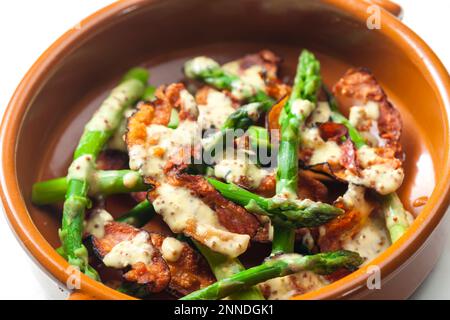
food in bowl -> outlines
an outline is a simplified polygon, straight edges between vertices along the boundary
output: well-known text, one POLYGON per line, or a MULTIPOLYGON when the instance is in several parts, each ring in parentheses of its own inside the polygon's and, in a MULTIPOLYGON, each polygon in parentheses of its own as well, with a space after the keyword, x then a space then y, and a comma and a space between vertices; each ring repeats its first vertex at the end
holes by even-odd
POLYGON ((404 180, 404 154, 400 141, 402 126, 401 116, 369 70, 362 68, 348 70, 330 91, 322 83, 319 62, 311 52, 302 50, 293 82, 279 76, 280 57, 267 49, 221 65, 207 56, 196 57, 184 63, 185 81, 154 87, 148 84, 148 70, 141 68, 131 69, 113 90, 86 125, 66 177, 36 183, 33 187, 32 201, 38 206, 64 201, 62 224, 59 233, 62 246, 56 250, 71 264, 89 276, 127 294, 142 298, 159 298, 163 291, 172 297, 184 299, 285 299, 320 288, 347 275, 360 266, 369 262, 403 235, 414 218, 403 206, 396 192, 404 180), (137 205, 116 219, 105 209, 105 202, 114 194, 129 194, 137 205), (338 101, 349 106, 349 117, 344 116, 338 101), (240 260, 245 257, 245 268, 240 260))

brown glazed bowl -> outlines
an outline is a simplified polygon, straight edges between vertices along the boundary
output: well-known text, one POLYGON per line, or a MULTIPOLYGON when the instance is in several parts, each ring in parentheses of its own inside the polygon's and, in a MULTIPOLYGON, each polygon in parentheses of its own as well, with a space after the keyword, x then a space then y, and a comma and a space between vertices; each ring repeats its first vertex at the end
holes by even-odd
MULTIPOLYGON (((38 180, 64 175, 73 150, 85 123, 107 91, 127 68, 141 63, 151 68, 153 84, 174 82, 182 78, 181 65, 186 58, 201 54, 211 55, 222 62, 266 47, 285 58, 283 72, 290 76, 294 69, 296 57, 302 48, 312 49, 321 60, 325 83, 330 87, 349 66, 364 66, 370 68, 385 88, 392 101, 401 111, 404 121, 403 144, 407 155, 405 183, 399 192, 404 204, 418 216, 407 234, 368 265, 321 290, 296 297, 300 299, 379 298, 405 298, 411 295, 433 267, 442 249, 442 220, 450 199, 450 82, 448 73, 427 45, 394 15, 401 15, 401 9, 389 1, 333 0, 275 0, 271 1, 243 0, 238 1, 220 0, 212 1, 190 0, 132 0, 117 2, 95 13, 55 42, 37 61, 22 80, 8 107, 1 126, 2 149, 1 154, 1 195, 9 221, 24 247, 51 276, 64 285, 70 274, 67 263, 53 249, 58 246, 57 232, 61 211, 35 207, 30 203, 32 183, 38 180), (382 29, 368 29, 365 22, 374 11, 373 1, 384 7, 378 12, 382 29), (380 268, 381 288, 370 290, 366 284, 376 269, 374 265, 380 268), (429 196, 427 204, 419 209, 410 204, 416 197, 429 196)), ((130 298, 82 275, 80 289, 74 293, 73 298, 122 299, 130 298)))

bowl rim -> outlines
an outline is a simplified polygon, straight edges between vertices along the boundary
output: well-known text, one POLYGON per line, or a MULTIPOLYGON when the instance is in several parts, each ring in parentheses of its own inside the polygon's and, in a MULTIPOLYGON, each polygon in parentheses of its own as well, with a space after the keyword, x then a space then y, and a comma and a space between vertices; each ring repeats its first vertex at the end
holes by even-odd
MULTIPOLYGON (((79 27, 69 30, 58 39, 42 54, 25 75, 15 91, 5 111, 0 128, 0 137, 2 144, 0 163, 1 172, 0 181, 0 194, 9 223, 22 244, 44 270, 64 285, 73 272, 65 260, 60 257, 35 226, 28 212, 17 181, 15 161, 15 152, 17 140, 27 108, 46 77, 46 70, 50 70, 55 66, 74 48, 74 44, 88 38, 94 31, 120 16, 126 14, 143 5, 151 5, 159 0, 131 0, 115 2, 97 11, 81 21, 79 27)), ((296 299, 320 299, 341 298, 364 290, 367 279, 370 275, 370 266, 375 265, 379 266, 385 281, 400 266, 413 256, 440 222, 450 203, 450 142, 447 136, 444 153, 444 167, 448 169, 434 189, 427 204, 404 236, 382 253, 368 265, 337 281, 313 292, 294 297, 296 299)), ((445 119, 444 124, 446 131, 450 133, 450 76, 438 58, 422 39, 387 11, 381 8, 381 18, 384 24, 380 31, 404 48, 408 48, 407 53, 409 59, 416 58, 420 66, 432 80, 431 85, 435 87, 440 97, 440 107, 444 113, 445 119)), ((130 299, 131 297, 110 288, 82 274, 80 292, 99 299, 130 299)), ((360 21, 365 21, 370 3, 359 0, 320 0, 326 4, 332 6, 360 21)))

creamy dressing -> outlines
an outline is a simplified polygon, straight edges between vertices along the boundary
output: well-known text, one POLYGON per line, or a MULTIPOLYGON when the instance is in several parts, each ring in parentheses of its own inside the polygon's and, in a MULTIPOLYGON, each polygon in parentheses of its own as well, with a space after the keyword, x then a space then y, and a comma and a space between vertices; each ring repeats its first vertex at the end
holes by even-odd
POLYGON ((135 110, 131 108, 127 108, 124 113, 124 117, 121 122, 117 130, 116 130, 111 138, 108 143, 108 147, 111 149, 127 152, 127 146, 124 138, 126 133, 127 129, 128 118, 132 115, 135 110))
MULTIPOLYGON (((125 106, 129 104, 127 103, 131 100, 126 91, 125 87, 129 85, 127 83, 123 83, 114 89, 108 97, 101 105, 99 109, 95 113, 89 122, 85 125, 85 130, 90 131, 107 131, 116 129, 119 125, 122 119, 121 116, 125 106)), ((138 81, 136 80, 129 80, 132 81, 138 81)))
POLYGON ((318 289, 329 284, 329 282, 325 278, 310 271, 302 271, 291 275, 275 278, 264 282, 258 285, 263 291, 268 293, 267 300, 286 300, 291 298, 295 295, 307 293, 318 289))
POLYGON ((338 163, 342 155, 342 150, 338 144, 334 141, 328 140, 330 141, 325 142, 319 146, 315 148, 309 162, 311 165, 328 162, 333 163, 338 163))
POLYGON ((199 125, 194 121, 184 120, 175 130, 161 125, 154 124, 147 127, 147 136, 157 142, 145 148, 140 145, 135 145, 131 147, 129 151, 130 163, 131 170, 138 170, 143 175, 158 180, 163 179, 164 175, 163 171, 168 159, 182 148, 191 149, 201 137, 199 125))
POLYGON ((366 188, 350 183, 349 182, 347 190, 342 197, 342 200, 346 208, 350 209, 357 209, 361 214, 363 218, 367 218, 370 214, 373 209, 373 207, 370 203, 366 201, 365 196, 365 192, 366 188))
POLYGON ((222 69, 227 73, 237 76, 241 75, 240 74, 240 62, 236 60, 235 61, 231 61, 226 63, 222 65, 222 69))
POLYGON ((247 182, 249 188, 254 189, 258 188, 262 181, 265 177, 271 174, 271 171, 259 167, 250 160, 247 156, 238 154, 232 157, 227 156, 222 159, 218 161, 214 168, 214 175, 219 178, 223 179, 230 183, 231 182, 237 184, 243 181, 247 182))
POLYGON ((305 119, 310 116, 313 111, 315 108, 315 104, 308 100, 300 99, 295 99, 291 106, 291 112, 298 117, 305 119))
MULTIPOLYGON (((404 171, 402 167, 398 166, 395 159, 386 159, 377 155, 376 150, 366 145, 357 150, 357 158, 362 169, 357 176, 353 171, 346 169, 341 177, 351 183, 362 185, 366 187, 375 189, 379 193, 384 195, 396 191, 402 184, 404 177, 404 171)), ((300 134, 301 144, 303 148, 308 148, 312 150, 312 154, 309 160, 309 165, 313 165, 323 163, 339 163, 342 156, 343 152, 339 145, 334 141, 329 140, 325 142, 320 136, 319 129, 316 127, 309 128, 303 127, 300 134)))
POLYGON ((321 101, 317 103, 317 106, 312 113, 308 122, 312 124, 318 124, 328 122, 331 116, 331 110, 329 106, 328 102, 321 101))
POLYGON ((347 169, 345 172, 346 180, 352 183, 362 185, 371 188, 375 189, 379 194, 385 195, 396 191, 401 185, 403 181, 404 177, 404 172, 401 167, 396 169, 392 168, 392 166, 387 163, 385 164, 376 164, 364 169, 360 171, 360 176, 355 175, 347 169))
POLYGON ((235 110, 232 105, 232 100, 225 94, 219 91, 213 89, 209 89, 207 97, 206 105, 198 105, 199 114, 198 121, 202 129, 207 129, 212 127, 217 129, 221 128, 227 119, 235 110))
POLYGON ((239 100, 243 100, 254 95, 257 91, 255 87, 254 87, 250 84, 245 82, 240 79, 237 79, 231 83, 231 93, 235 98, 239 100))
POLYGON ((167 261, 171 262, 175 262, 179 259, 184 247, 184 244, 180 241, 175 238, 171 237, 166 237, 163 242, 161 247, 161 251, 163 258, 167 261))
POLYGON ((139 262, 146 264, 151 264, 153 255, 154 249, 150 243, 149 235, 146 231, 141 231, 135 236, 130 240, 126 240, 121 242, 114 246, 110 252, 103 257, 103 262, 106 266, 121 269, 139 262))
POLYGON ((161 215, 172 231, 176 233, 189 233, 194 238, 198 240, 213 250, 224 254, 231 257, 235 257, 246 251, 250 238, 248 235, 244 235, 232 233, 225 230, 218 220, 216 213, 200 199, 194 196, 190 190, 183 187, 177 187, 163 182, 157 189, 158 197, 153 201, 153 205, 157 213, 161 215))
POLYGON ((369 101, 366 105, 362 106, 354 106, 350 108, 349 115, 349 122, 355 127, 370 126, 372 121, 377 121, 380 115, 378 102, 369 101))
POLYGON ((302 127, 300 133, 300 137, 301 147, 304 148, 310 148, 312 149, 317 147, 323 144, 324 142, 320 135, 319 129, 316 127, 309 128, 305 127, 302 127))
POLYGON ((239 61, 232 61, 222 65, 222 69, 226 72, 232 75, 240 77, 241 80, 246 83, 253 87, 254 89, 264 91, 266 90, 266 87, 263 75, 264 70, 262 66, 258 65, 254 65, 249 67, 245 69, 241 69, 239 61))
POLYGON ((316 127, 309 128, 303 127, 300 134, 301 144, 301 148, 307 148, 312 149, 312 154, 309 160, 309 164, 311 165, 328 162, 338 162, 342 155, 342 150, 338 144, 334 141, 330 140, 325 142, 320 135, 319 129, 316 127))
POLYGON ((363 258, 366 258, 365 265, 376 257, 382 252, 386 250, 390 245, 389 235, 386 229, 384 221, 378 217, 370 217, 366 222, 361 229, 353 238, 345 240, 342 244, 342 247, 347 250, 358 252, 363 258))
POLYGON ((100 209, 93 212, 92 212, 88 220, 83 223, 85 223, 84 228, 85 233, 88 234, 92 235, 97 238, 103 238, 105 230, 105 225, 110 222, 114 220, 112 216, 105 210, 104 209, 100 209))
POLYGON ((193 96, 185 89, 184 89, 180 91, 180 98, 182 106, 183 109, 190 114, 193 118, 197 118, 198 116, 199 110, 198 110, 196 102, 193 96))
POLYGON ((195 78, 200 74, 214 69, 220 67, 220 65, 214 60, 205 56, 198 56, 187 62, 184 69, 186 75, 190 78, 195 78))
POLYGON ((130 189, 136 186, 137 182, 138 182, 140 177, 139 173, 135 172, 130 172, 126 174, 125 174, 123 178, 123 183, 125 187, 130 189))
POLYGON ((89 180, 95 170, 95 163, 93 155, 87 154, 89 155, 83 155, 74 160, 70 166, 68 170, 67 180, 73 179, 78 180, 89 180))
POLYGON ((254 65, 250 67, 243 70, 240 77, 243 82, 247 83, 257 90, 265 91, 266 90, 266 86, 264 80, 262 76, 263 72, 263 68, 258 65, 254 65))

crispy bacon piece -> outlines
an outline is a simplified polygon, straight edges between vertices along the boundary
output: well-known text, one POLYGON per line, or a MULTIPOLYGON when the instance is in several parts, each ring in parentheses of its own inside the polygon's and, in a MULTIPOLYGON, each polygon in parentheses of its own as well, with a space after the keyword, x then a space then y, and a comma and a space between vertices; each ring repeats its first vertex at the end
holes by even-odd
POLYGON ((334 86, 333 91, 338 99, 350 99, 355 104, 363 105, 370 101, 378 102, 380 109, 380 114, 377 125, 380 137, 386 141, 386 146, 393 149, 398 158, 402 158, 402 150, 399 142, 402 130, 402 121, 399 111, 390 103, 386 94, 373 75, 370 71, 364 68, 359 68, 355 69, 349 69, 346 73, 334 86))
POLYGON ((276 183, 275 175, 267 175, 267 176, 263 178, 260 184, 257 189, 254 190, 254 192, 262 196, 267 197, 271 197, 275 195, 276 183))
POLYGON ((354 200, 356 201, 350 208, 345 204, 343 199, 340 197, 334 205, 341 208, 346 212, 344 214, 332 220, 323 226, 319 227, 319 236, 317 242, 322 252, 331 251, 342 249, 342 242, 355 236, 366 222, 374 208, 374 204, 366 199, 365 195, 364 198, 360 200, 354 200))
POLYGON ((299 171, 298 184, 298 189, 297 194, 300 199, 311 199, 315 201, 319 201, 326 202, 328 197, 328 190, 326 186, 321 182, 313 177, 311 173, 307 171, 299 171))
POLYGON ((260 223, 257 218, 242 207, 226 199, 206 181, 204 177, 197 175, 192 175, 181 173, 177 173, 171 176, 171 182, 189 189, 213 210, 217 213, 218 218, 221 225, 231 232, 241 234, 246 234, 252 237, 255 235, 260 227, 260 223))
POLYGON ((334 251, 341 249, 341 244, 344 239, 350 238, 358 232, 364 220, 362 215, 357 209, 353 209, 355 210, 348 211, 344 214, 334 219, 328 223, 324 227, 325 233, 319 237, 318 242, 321 252, 334 251))
POLYGON ((151 103, 143 103, 138 106, 138 110, 129 118, 127 127, 128 129, 126 136, 126 141, 128 146, 139 145, 145 145, 147 138, 147 126, 153 123, 155 112, 155 106, 151 103))
POLYGON ((332 122, 326 122, 319 125, 319 131, 321 138, 325 141, 331 140, 334 141, 339 142, 341 138, 346 136, 348 132, 347 128, 343 125, 338 123, 332 122))
MULTIPOLYGON (((168 286, 171 278, 169 268, 158 250, 154 249, 151 257, 152 263, 150 264, 145 264, 142 262, 134 263, 129 270, 122 276, 128 281, 146 285, 147 290, 150 292, 160 292, 168 286)), ((99 258, 103 259, 115 246, 121 242, 133 239, 138 234, 143 231, 133 227, 127 224, 115 222, 111 222, 106 224, 104 228, 105 232, 104 236, 100 239, 92 236, 92 240, 94 251, 99 258)), ((153 246, 150 239, 149 243, 153 246)))
POLYGON ((180 97, 180 92, 185 89, 184 85, 180 83, 175 83, 166 87, 161 85, 156 91, 155 94, 156 99, 151 102, 147 102, 139 105, 137 111, 129 118, 128 125, 128 131, 126 137, 127 144, 130 146, 138 144, 144 145, 147 141, 146 127, 152 124, 157 124, 167 126, 170 120, 172 108, 180 109, 180 119, 183 120, 192 116, 186 109, 180 97))
MULTIPOLYGON (((179 110, 179 119, 182 121, 187 119, 196 121, 198 115, 197 112, 193 112, 185 102, 182 98, 181 93, 186 89, 183 83, 175 83, 170 85, 169 85, 165 91, 165 96, 168 100, 170 105, 175 108, 179 110)), ((169 121, 170 119, 170 112, 169 114, 169 121)))
MULTIPOLYGON (((197 175, 193 175, 185 173, 187 166, 186 164, 178 164, 170 161, 165 168, 165 172, 171 184, 177 186, 181 186, 191 190, 192 192, 213 210, 217 213, 220 224, 226 228, 230 232, 241 234, 246 234, 252 237, 256 234, 261 225, 257 218, 242 207, 223 197, 213 186, 209 184, 203 176, 197 175)), ((150 192, 150 198, 158 195, 150 192)))
POLYGON ((108 149, 101 152, 97 158, 96 164, 98 170, 117 170, 126 169, 128 166, 128 157, 126 153, 116 150, 112 150, 108 149))
MULTIPOLYGON (((165 260, 170 269, 171 279, 167 290, 171 292, 174 296, 180 297, 207 286, 213 283, 215 279, 205 259, 196 251, 190 247, 187 243, 183 243, 183 249, 177 261, 173 262, 165 260)), ((151 233, 151 238, 154 245, 160 250, 164 240, 166 237, 160 234, 155 233, 151 233)))

